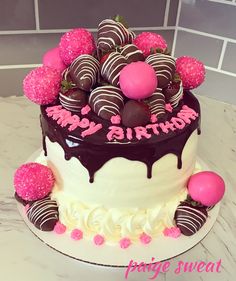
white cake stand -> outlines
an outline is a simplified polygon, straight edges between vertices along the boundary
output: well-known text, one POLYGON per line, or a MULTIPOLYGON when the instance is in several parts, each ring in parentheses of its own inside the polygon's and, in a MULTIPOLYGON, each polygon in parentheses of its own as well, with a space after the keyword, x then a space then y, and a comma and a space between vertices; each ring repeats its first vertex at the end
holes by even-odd
MULTIPOLYGON (((96 265, 111 267, 124 267, 128 266, 131 260, 148 264, 154 262, 166 260, 179 255, 195 246, 198 243, 209 233, 215 222, 219 212, 220 204, 217 204, 213 209, 208 212, 209 217, 201 229, 195 234, 189 237, 182 235, 177 239, 166 237, 163 235, 154 239, 150 244, 146 245, 139 244, 139 243, 131 245, 128 249, 122 249, 118 246, 116 247, 105 244, 101 246, 95 246, 92 241, 84 239, 77 241, 72 240, 69 235, 65 234, 58 235, 53 232, 44 232, 37 229, 28 219, 25 213, 23 205, 17 203, 18 209, 24 221, 29 228, 39 239, 52 248, 65 255, 77 260, 96 265), (151 260, 153 256, 156 260, 151 260)), ((40 155, 41 151, 37 150, 29 159, 28 162, 33 161, 40 155)), ((206 164, 202 161, 198 159, 204 170, 209 170, 206 164)))

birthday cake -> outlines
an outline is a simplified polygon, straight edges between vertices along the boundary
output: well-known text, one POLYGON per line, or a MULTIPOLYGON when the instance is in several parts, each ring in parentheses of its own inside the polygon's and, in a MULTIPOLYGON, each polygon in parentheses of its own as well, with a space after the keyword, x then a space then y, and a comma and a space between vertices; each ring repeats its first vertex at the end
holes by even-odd
POLYGON ((99 24, 96 42, 89 30, 81 28, 74 29, 62 35, 59 46, 44 54, 43 65, 31 71, 26 77, 23 84, 25 94, 30 100, 39 105, 41 110, 40 119, 43 141, 43 152, 35 162, 27 163, 18 168, 14 176, 15 198, 24 205, 28 219, 41 231, 53 231, 57 234, 69 235, 74 240, 87 239, 96 245, 107 244, 125 249, 135 243, 147 244, 160 235, 177 238, 181 235, 193 235, 203 226, 207 219, 209 209, 222 199, 224 192, 224 183, 221 177, 211 171, 201 171, 201 167, 196 163, 197 145, 200 132, 200 106, 198 100, 190 90, 196 88, 204 81, 205 73, 204 65, 197 59, 185 56, 176 59, 169 54, 166 41, 160 34, 145 32, 137 35, 129 29, 117 18, 105 19, 99 24))

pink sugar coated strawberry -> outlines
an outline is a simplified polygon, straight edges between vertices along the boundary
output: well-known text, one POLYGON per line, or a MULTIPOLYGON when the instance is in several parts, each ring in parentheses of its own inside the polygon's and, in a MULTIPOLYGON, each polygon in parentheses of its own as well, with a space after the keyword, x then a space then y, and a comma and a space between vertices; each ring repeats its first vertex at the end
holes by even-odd
POLYGON ((50 193, 53 187, 55 181, 54 176, 50 168, 44 165, 37 163, 28 163, 24 164, 17 169, 14 176, 14 186, 17 194, 23 199, 28 201, 32 201, 44 198, 50 193))
POLYGON ((33 102, 37 104, 42 105, 49 104, 55 101, 59 93, 60 88, 61 78, 60 72, 55 69, 52 68, 47 66, 41 66, 29 72, 25 78, 24 79, 23 84, 23 88, 25 96, 33 102))
POLYGON ((77 28, 69 31, 64 34, 61 38, 59 45, 60 55, 62 59, 66 65, 70 65, 74 59, 75 59, 80 55, 85 54, 89 54, 91 55, 95 49, 95 44, 93 36, 89 31, 83 28, 77 28))
POLYGON ((202 84, 205 78, 205 69, 204 64, 200 61, 193 57, 185 56, 181 56, 183 57, 179 57, 176 61, 176 72, 180 75, 183 85, 184 89, 192 89, 196 88, 202 84))
POLYGON ((167 44, 164 38, 160 35, 156 33, 148 32, 143 32, 137 36, 133 41, 133 42, 143 53, 146 58, 151 53, 151 49, 162 49, 163 51, 167 48, 167 44))

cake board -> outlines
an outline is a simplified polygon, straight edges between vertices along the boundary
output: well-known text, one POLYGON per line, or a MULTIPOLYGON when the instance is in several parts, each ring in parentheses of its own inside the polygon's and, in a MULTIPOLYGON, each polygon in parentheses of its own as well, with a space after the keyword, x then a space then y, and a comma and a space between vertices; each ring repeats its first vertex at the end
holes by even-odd
MULTIPOLYGON (((43 242, 50 247, 59 252, 74 259, 87 263, 100 266, 113 267, 127 267, 131 260, 148 264, 154 262, 166 260, 177 256, 190 249, 200 242, 209 232, 213 226, 217 218, 220 207, 220 202, 212 209, 208 213, 208 218, 206 222, 200 230, 192 236, 186 236, 182 235, 176 239, 162 235, 154 239, 150 244, 146 245, 140 243, 132 244, 128 249, 122 249, 118 246, 116 247, 108 244, 104 244, 101 246, 97 246, 91 241, 84 239, 77 241, 71 239, 69 235, 64 234, 58 235, 53 232, 45 232, 38 229, 29 221, 25 212, 24 206, 17 202, 18 209, 24 221, 30 230, 43 242), (151 260, 153 256, 156 260, 151 260)), ((40 154, 42 150, 38 150, 30 156, 27 162, 33 162, 40 154)), ((210 170, 201 159, 197 159, 203 170, 210 170)))

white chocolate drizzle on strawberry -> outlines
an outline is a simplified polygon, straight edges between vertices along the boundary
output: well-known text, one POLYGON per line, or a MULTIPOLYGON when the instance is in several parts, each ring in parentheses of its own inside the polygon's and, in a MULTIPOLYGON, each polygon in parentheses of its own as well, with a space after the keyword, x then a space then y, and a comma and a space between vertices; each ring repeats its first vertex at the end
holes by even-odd
POLYGON ((112 49, 116 46, 118 45, 119 46, 128 43, 131 38, 134 36, 130 34, 130 32, 122 23, 114 21, 115 20, 109 19, 105 19, 99 24, 98 29, 98 39, 97 43, 99 48, 107 51, 112 49))
POLYGON ((99 63, 97 59, 90 55, 84 54, 85 55, 81 55, 73 61, 70 67, 70 74, 73 80, 79 88, 80 88, 86 91, 90 91, 91 89, 95 84, 97 80, 99 69, 99 63))
POLYGON ((161 88, 157 88, 155 92, 153 93, 151 97, 150 97, 145 100, 150 108, 151 114, 155 114, 158 118, 158 116, 160 117, 164 115, 165 113, 165 97, 163 93, 161 88))
POLYGON ((160 53, 150 54, 146 59, 146 62, 153 67, 157 76, 158 80, 158 86, 162 88, 166 86, 172 79, 175 72, 175 59, 168 55, 167 55, 160 53))
POLYGON ((121 70, 127 65, 127 62, 125 58, 118 52, 112 52, 105 61, 102 65, 101 70, 101 74, 104 79, 114 86, 118 86, 119 84, 119 78, 121 70))
POLYGON ((104 119, 110 120, 111 116, 119 115, 121 109, 124 105, 124 99, 122 93, 122 91, 118 88, 111 86, 100 86, 102 87, 98 87, 91 92, 89 99, 89 103, 91 107, 96 114, 104 119))

